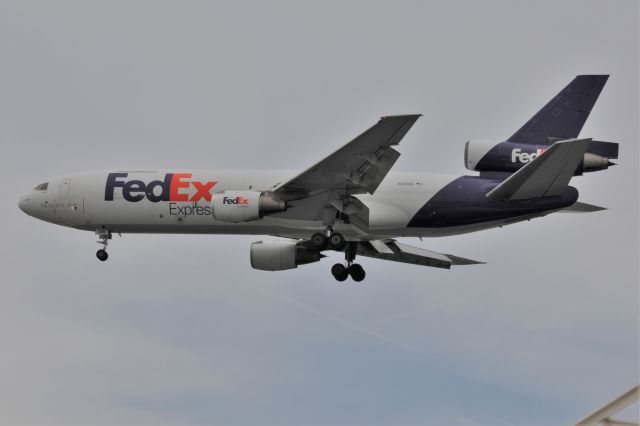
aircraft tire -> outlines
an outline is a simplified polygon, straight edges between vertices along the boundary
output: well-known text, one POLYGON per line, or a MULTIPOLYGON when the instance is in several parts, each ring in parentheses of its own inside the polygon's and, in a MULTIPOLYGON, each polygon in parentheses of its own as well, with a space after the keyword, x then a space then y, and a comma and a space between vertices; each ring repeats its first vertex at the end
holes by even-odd
POLYGON ((331 271, 332 274, 337 281, 341 282, 345 281, 348 277, 349 276, 349 272, 347 268, 341 263, 337 263, 332 266, 331 271))
POLYGON ((311 236, 310 240, 313 247, 319 250, 323 250, 326 249, 328 242, 327 238, 321 233, 315 233, 311 236))
POLYGON ((353 264, 348 268, 348 272, 351 277, 355 282, 359 282, 363 281, 366 275, 366 274, 362 266, 358 264, 353 264))
POLYGON ((108 258, 108 254, 105 250, 101 249, 96 252, 96 257, 101 261, 106 261, 108 258))
POLYGON ((329 240, 330 245, 332 250, 340 251, 344 249, 346 243, 344 237, 339 233, 334 233, 329 240))

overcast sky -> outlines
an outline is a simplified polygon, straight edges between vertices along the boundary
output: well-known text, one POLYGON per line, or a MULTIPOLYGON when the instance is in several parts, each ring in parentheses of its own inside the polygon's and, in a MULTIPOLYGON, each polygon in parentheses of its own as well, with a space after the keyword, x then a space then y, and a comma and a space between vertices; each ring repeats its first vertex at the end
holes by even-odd
POLYGON ((2 226, 0 304, 0 424, 339 424, 532 425, 571 424, 638 382, 638 1, 299 2, 5 1, 0 2, 0 117, 2 226), (305 169, 388 114, 424 113, 404 140, 396 170, 465 174, 462 150, 467 139, 505 140, 578 73, 612 74, 581 135, 621 143, 619 167, 573 179, 583 201, 610 208, 595 214, 558 214, 505 228, 455 237, 404 241, 421 247, 489 262, 447 271, 362 259, 368 278, 361 284, 335 282, 328 271, 338 256, 291 271, 270 273, 250 269, 248 244, 264 237, 124 235, 112 241, 109 262, 97 262, 95 235, 38 221, 17 210, 18 196, 49 177, 80 170, 136 167, 305 169))

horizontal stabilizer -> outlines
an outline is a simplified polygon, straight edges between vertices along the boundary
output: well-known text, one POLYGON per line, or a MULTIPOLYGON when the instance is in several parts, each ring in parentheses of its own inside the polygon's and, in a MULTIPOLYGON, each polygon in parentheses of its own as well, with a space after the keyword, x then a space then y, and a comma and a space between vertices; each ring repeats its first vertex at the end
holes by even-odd
POLYGON ((572 205, 560 211, 560 212, 575 213, 585 213, 601 211, 605 210, 607 208, 580 202, 577 202, 572 205))
POLYGON ((603 141, 593 140, 587 152, 609 159, 619 159, 619 144, 614 142, 609 142, 603 141))
POLYGON ((584 154, 591 143, 591 139, 571 139, 557 142, 532 161, 520 169, 485 195, 490 200, 522 200, 561 195, 568 185, 571 178, 582 161, 584 154))

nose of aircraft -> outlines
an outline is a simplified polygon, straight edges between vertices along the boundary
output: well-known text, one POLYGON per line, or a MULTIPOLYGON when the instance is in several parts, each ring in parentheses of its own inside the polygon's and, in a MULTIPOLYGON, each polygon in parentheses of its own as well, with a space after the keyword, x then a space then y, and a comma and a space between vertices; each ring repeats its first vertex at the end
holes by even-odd
POLYGON ((28 207, 28 201, 27 197, 23 196, 22 195, 19 199, 18 205, 19 207, 24 213, 29 214, 28 207))

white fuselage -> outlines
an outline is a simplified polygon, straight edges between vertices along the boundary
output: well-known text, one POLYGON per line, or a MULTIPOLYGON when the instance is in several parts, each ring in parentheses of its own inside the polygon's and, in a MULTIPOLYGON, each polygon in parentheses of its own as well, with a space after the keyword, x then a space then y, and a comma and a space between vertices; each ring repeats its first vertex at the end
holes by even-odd
MULTIPOLYGON (((224 191, 269 191, 296 174, 292 172, 272 171, 153 170, 125 170, 78 173, 51 179, 47 182, 46 189, 35 189, 20 199, 20 208, 33 217, 60 225, 91 231, 103 229, 119 233, 191 233, 273 235, 297 238, 305 238, 325 227, 321 214, 309 221, 309 212, 319 211, 331 194, 326 191, 299 201, 292 201, 286 211, 264 216, 260 219, 242 223, 228 223, 216 221, 212 215, 211 198, 224 191), (109 173, 127 173, 126 181, 138 181, 144 184, 157 183, 154 194, 145 194, 142 184, 130 184, 128 201, 122 187, 117 185, 109 195, 107 181, 109 173), (172 189, 171 199, 159 200, 160 184, 168 173, 181 176, 178 187, 172 189)), ((462 226, 444 227, 407 227, 412 217, 440 190, 455 180, 456 176, 419 173, 398 173, 390 172, 373 195, 357 195, 358 199, 368 206, 370 211, 371 228, 366 230, 336 220, 334 228, 348 239, 370 239, 384 237, 417 236, 443 236, 486 229, 514 222, 513 217, 509 220, 491 220, 462 226)))

